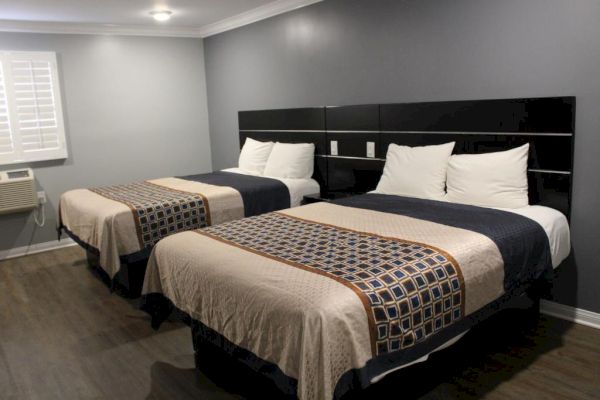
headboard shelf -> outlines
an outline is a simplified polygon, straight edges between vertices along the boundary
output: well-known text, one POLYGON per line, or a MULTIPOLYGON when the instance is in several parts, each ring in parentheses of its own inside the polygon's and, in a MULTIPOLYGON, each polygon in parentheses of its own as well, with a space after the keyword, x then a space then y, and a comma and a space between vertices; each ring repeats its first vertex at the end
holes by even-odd
POLYGON ((381 161, 385 161, 385 158, 371 157, 350 156, 327 155, 326 155, 315 155, 318 157, 333 159, 351 159, 362 160, 381 161))
POLYGON ((469 131, 464 130, 462 131, 412 131, 390 130, 382 130, 381 133, 415 134, 427 134, 450 135, 465 135, 498 136, 559 136, 570 137, 574 134, 570 132, 498 132, 489 132, 479 131, 481 132, 469 131))
POLYGON ((308 130, 292 129, 286 130, 288 129, 241 129, 238 131, 243 132, 264 132, 275 133, 282 132, 280 133, 289 132, 310 133, 325 133, 326 131, 325 129, 321 130, 308 130))
POLYGON ((371 133, 378 134, 382 132, 378 130, 327 130, 328 133, 350 133, 348 134, 357 133, 371 133))
POLYGON ((556 174, 567 175, 571 175, 571 171, 550 170, 540 169, 528 169, 529 172, 543 173, 548 174, 556 174))
POLYGON ((252 111, 240 111, 239 116, 240 147, 248 136, 260 140, 273 140, 285 142, 312 142, 316 145, 315 177, 322 186, 322 192, 340 192, 359 193, 374 189, 381 175, 389 144, 420 146, 456 142, 454 152, 460 154, 482 153, 505 150, 529 143, 530 151, 528 171, 530 203, 545 205, 558 209, 568 216, 570 212, 575 126, 575 97, 547 97, 543 98, 528 98, 357 105, 252 111), (332 141, 336 142, 337 154, 331 154, 332 141), (372 151, 367 158, 367 142, 372 151))
MULTIPOLYGON (((377 161, 381 161, 385 162, 387 158, 375 158, 365 157, 345 156, 323 155, 317 155, 315 156, 320 158, 335 159, 341 159, 358 160, 377 161)), ((567 175, 571 175, 571 171, 556 170, 542 169, 528 168, 528 172, 534 173, 551 174, 567 175)))

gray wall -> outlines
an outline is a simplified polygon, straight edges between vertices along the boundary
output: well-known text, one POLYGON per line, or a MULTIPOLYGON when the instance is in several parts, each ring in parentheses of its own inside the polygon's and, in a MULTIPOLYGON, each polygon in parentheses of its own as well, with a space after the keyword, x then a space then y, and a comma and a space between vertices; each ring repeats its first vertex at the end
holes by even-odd
MULTIPOLYGON (((150 178, 211 171, 211 159, 206 99, 203 45, 201 39, 152 38, 108 36, 0 33, 0 50, 32 50, 57 52, 69 157, 66 161, 32 163, 38 184, 48 195, 48 219, 44 228, 36 228, 30 213, 0 216, 0 250, 56 239, 56 207, 61 193, 72 188, 121 183, 150 178)), ((14 166, 0 166, 4 170, 14 166)))
POLYGON ((596 0, 404 0, 327 0, 321 3, 209 38, 205 42, 205 50, 213 164, 217 168, 235 165, 238 153, 237 110, 388 102, 575 95, 577 99, 576 139, 572 223, 574 259, 562 267, 556 283, 555 296, 559 302, 600 312, 600 264, 596 253, 600 229, 600 160, 600 26, 600 2, 596 0))

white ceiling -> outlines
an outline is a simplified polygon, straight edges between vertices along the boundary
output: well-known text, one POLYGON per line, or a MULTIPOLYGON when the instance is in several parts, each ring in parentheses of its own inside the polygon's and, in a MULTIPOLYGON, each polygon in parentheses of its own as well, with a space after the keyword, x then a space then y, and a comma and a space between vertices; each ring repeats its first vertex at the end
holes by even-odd
POLYGON ((0 31, 28 31, 66 33, 97 33, 103 31, 107 33, 154 34, 173 36, 200 36, 204 37, 317 2, 322 0, 0 0, 0 31), (158 9, 168 9, 174 13, 169 21, 160 23, 153 20, 149 13, 158 9))

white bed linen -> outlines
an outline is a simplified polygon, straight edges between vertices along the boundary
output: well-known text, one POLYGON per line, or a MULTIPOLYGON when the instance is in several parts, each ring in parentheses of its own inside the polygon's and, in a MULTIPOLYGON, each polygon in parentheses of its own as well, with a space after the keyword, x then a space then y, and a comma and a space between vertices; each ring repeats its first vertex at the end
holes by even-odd
MULTIPOLYGON (((287 186, 290 194, 290 207, 295 207, 300 205, 304 196, 318 194, 320 193, 320 185, 313 179, 296 179, 286 178, 270 177, 268 178, 279 180, 287 186)), ((263 175, 252 174, 239 168, 229 168, 222 171, 248 175, 259 176, 263 175)))
MULTIPOLYGON (((548 236, 551 253, 552 265, 555 270, 570 254, 571 247, 570 238, 570 231, 567 219, 564 214, 554 209, 548 207, 536 205, 531 205, 524 207, 515 209, 497 208, 500 210, 511 212, 524 216, 533 220, 540 224, 548 236)), ((431 352, 409 363, 391 369, 371 379, 371 383, 376 383, 392 372, 405 368, 411 365, 427 361, 430 355, 451 346, 460 340, 468 331, 468 330, 451 339, 446 342, 431 352)))
POLYGON ((565 260, 570 253, 571 247, 569 225, 566 216, 557 210, 548 207, 536 205, 532 205, 521 208, 513 209, 498 208, 501 210, 515 213, 529 218, 535 221, 542 226, 548 237, 551 251, 551 255, 553 267, 557 268, 561 262, 565 260))

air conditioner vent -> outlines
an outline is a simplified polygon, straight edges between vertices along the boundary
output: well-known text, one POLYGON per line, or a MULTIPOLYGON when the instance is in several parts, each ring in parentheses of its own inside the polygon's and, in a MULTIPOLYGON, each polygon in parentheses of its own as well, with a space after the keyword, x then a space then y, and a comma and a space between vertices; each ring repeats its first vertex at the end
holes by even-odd
POLYGON ((0 214, 7 214, 31 210, 37 207, 38 203, 33 171, 29 169, 16 170, 0 172, 0 214))

